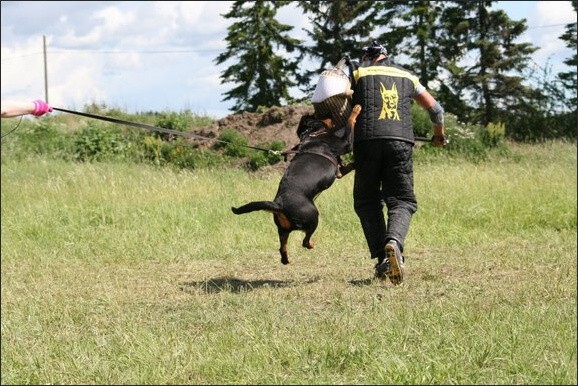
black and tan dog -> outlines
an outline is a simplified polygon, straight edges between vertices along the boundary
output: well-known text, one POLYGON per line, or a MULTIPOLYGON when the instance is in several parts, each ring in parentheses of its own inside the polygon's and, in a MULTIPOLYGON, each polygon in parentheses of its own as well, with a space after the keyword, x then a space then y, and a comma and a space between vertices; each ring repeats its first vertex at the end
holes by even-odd
POLYGON ((318 226, 319 213, 314 201, 317 196, 332 185, 338 176, 344 175, 353 170, 352 165, 340 165, 340 156, 351 151, 352 132, 361 107, 357 104, 352 110, 345 128, 334 128, 330 119, 322 120, 316 119, 312 116, 303 116, 300 122, 297 132, 301 142, 292 151, 295 155, 282 176, 274 201, 254 201, 239 207, 231 207, 234 214, 242 214, 261 210, 273 213, 279 236, 280 246, 281 264, 288 264, 287 242, 291 232, 297 230, 305 232, 305 236, 302 242, 302 246, 309 249, 314 247, 311 237, 318 226))

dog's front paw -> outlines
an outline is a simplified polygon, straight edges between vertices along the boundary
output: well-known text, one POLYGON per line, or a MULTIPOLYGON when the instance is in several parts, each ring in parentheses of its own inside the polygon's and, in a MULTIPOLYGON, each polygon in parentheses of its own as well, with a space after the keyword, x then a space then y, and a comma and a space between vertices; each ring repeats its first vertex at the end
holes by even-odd
POLYGON ((357 119, 358 115, 360 114, 362 109, 361 106, 362 105, 356 104, 352 109, 350 116, 348 118, 348 125, 351 130, 353 130, 355 126, 357 119))
POLYGON ((339 168, 342 175, 343 176, 347 175, 349 173, 355 169, 355 166, 353 162, 346 165, 341 165, 339 168))

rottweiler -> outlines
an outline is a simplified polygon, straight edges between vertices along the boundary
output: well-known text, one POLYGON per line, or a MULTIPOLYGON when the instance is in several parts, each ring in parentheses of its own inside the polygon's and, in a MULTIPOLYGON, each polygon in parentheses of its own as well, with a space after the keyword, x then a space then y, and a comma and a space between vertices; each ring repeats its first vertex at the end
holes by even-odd
POLYGON ((314 201, 319 194, 329 188, 337 178, 342 176, 354 169, 353 163, 346 165, 340 164, 340 156, 351 151, 353 130, 357 117, 361 111, 361 105, 355 105, 352 109, 345 128, 335 128, 330 119, 321 120, 311 116, 303 116, 298 126, 297 133, 300 138, 300 143, 290 151, 294 154, 280 181, 274 201, 254 201, 239 207, 231 207, 232 211, 237 215, 261 210, 273 213, 274 221, 277 226, 280 244, 281 264, 289 264, 287 249, 287 244, 289 236, 292 231, 299 230, 305 232, 305 236, 302 242, 302 246, 308 249, 315 248, 311 238, 318 225, 319 213, 314 201))

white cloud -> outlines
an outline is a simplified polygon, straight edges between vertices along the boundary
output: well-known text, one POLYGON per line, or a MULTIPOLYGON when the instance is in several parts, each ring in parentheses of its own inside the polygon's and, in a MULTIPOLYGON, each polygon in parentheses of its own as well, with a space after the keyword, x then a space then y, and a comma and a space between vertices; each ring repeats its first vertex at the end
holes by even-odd
POLYGON ((536 21, 539 26, 545 25, 566 24, 576 22, 576 15, 570 1, 535 1, 535 8, 532 17, 536 21))
POLYGON ((537 1, 531 13, 532 27, 529 31, 532 43, 540 48, 535 55, 535 60, 539 61, 539 65, 543 65, 548 61, 552 62, 557 62, 556 69, 563 70, 563 65, 559 63, 568 57, 572 54, 571 50, 567 49, 564 42, 558 38, 565 32, 565 25, 576 21, 576 14, 571 5, 570 1, 537 1))
MULTIPOLYGON (((189 109, 194 112, 220 118, 228 114, 233 102, 221 102, 225 93, 235 85, 229 84, 221 85, 219 77, 228 64, 216 65, 213 59, 226 48, 227 27, 234 21, 222 17, 231 7, 232 1, 136 1, 87 1, 79 2, 57 1, 2 1, 1 6, 1 67, 2 99, 29 100, 44 97, 44 61, 42 49, 43 36, 46 36, 49 92, 49 102, 57 107, 77 109, 94 102, 124 109, 129 112, 189 109)), ((522 1, 518 2, 501 2, 512 19, 528 18, 529 31, 524 36, 534 44, 543 47, 535 54, 535 60, 543 63, 551 57, 559 61, 570 55, 559 38, 565 27, 531 28, 575 21, 576 16, 569 2, 522 1)), ((292 37, 307 39, 303 29, 308 24, 295 2, 279 10, 280 22, 294 26, 292 37)))

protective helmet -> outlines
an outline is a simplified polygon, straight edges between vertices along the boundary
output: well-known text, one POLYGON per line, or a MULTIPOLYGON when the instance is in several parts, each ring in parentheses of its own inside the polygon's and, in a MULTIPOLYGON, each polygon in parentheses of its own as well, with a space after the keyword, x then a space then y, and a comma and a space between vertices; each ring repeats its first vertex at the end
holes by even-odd
POLYGON ((387 57, 387 49, 382 45, 376 41, 374 40, 371 45, 362 48, 363 54, 369 58, 369 59, 373 59, 381 54, 382 54, 387 57))

